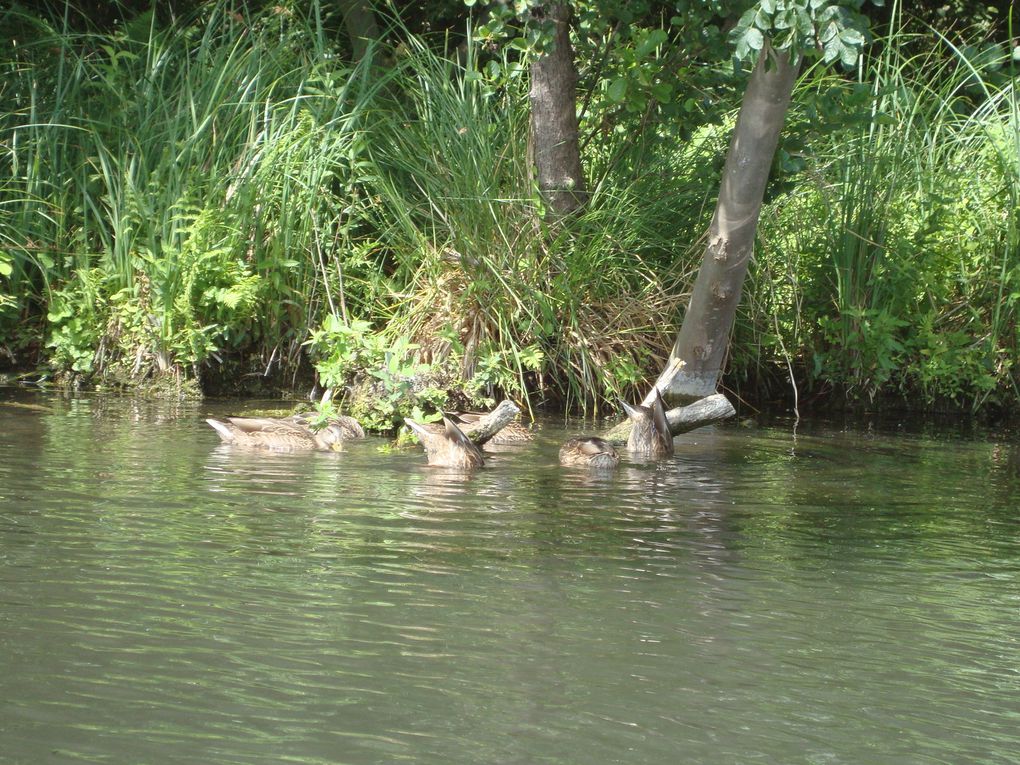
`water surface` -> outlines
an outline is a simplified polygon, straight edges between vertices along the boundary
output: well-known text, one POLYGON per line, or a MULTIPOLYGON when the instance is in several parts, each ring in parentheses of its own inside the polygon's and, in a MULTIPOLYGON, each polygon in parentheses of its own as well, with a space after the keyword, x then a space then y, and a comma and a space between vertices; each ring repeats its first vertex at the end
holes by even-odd
POLYGON ((224 404, 167 405, 92 395, 69 399, 0 387, 0 763, 643 763, 1016 763, 1020 744, 1020 452, 1009 435, 821 425, 706 428, 678 438, 675 458, 658 462, 626 461, 610 479, 558 468, 555 449, 578 425, 544 420, 535 444, 496 451, 485 468, 469 477, 425 466, 421 451, 387 451, 382 439, 368 439, 339 454, 263 454, 223 447, 201 417, 224 412, 224 404))

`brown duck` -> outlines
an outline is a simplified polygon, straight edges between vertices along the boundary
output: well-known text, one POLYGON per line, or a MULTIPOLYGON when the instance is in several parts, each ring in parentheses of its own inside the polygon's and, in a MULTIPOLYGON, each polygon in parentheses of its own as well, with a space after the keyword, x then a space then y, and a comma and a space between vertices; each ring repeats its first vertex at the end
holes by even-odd
POLYGON ((589 436, 578 436, 570 439, 563 444, 559 451, 559 463, 564 466, 577 466, 601 469, 611 469, 616 467, 619 462, 619 456, 612 444, 601 438, 589 436))
MULTIPOLYGON (((342 415, 334 417, 330 417, 327 421, 326 425, 335 425, 340 428, 344 440, 353 440, 365 438, 366 434, 362 426, 353 417, 342 415)), ((316 417, 316 414, 312 412, 296 413, 285 420, 300 425, 306 428, 310 428, 316 417)))
POLYGON ((622 400, 620 401, 632 424, 627 446, 629 451, 654 456, 665 456, 674 454, 673 439, 665 413, 665 409, 660 392, 656 388, 655 397, 650 406, 633 406, 622 400))
POLYGON ((424 447, 429 465, 471 469, 484 465, 484 459, 480 450, 457 426, 452 420, 443 416, 443 426, 433 425, 423 425, 409 419, 405 418, 407 424, 419 439, 424 447))
POLYGON ((339 425, 332 422, 316 432, 307 425, 294 419, 226 417, 224 421, 207 417, 206 422, 216 430, 223 442, 241 446, 259 448, 275 451, 303 451, 307 450, 338 451, 342 449, 342 443, 345 439, 344 429, 339 425))

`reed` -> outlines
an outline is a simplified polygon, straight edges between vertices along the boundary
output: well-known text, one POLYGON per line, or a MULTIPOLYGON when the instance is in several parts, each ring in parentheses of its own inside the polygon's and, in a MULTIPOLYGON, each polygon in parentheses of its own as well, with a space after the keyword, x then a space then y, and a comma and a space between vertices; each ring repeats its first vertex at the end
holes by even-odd
MULTIPOLYGON (((663 208, 660 195, 643 199, 646 181, 607 172, 593 179, 590 207, 568 226, 550 228, 544 223, 529 164, 526 79, 513 77, 496 84, 479 73, 474 45, 468 44, 463 63, 412 38, 402 52, 390 81, 399 85, 399 96, 378 109, 368 151, 367 193, 375 200, 371 226, 392 276, 396 299, 380 307, 389 334, 411 337, 431 364, 455 365, 460 376, 493 394, 497 389, 528 401, 533 394, 584 410, 596 410, 650 376, 668 349, 671 329, 655 311, 662 308, 675 315, 676 293, 670 293, 657 269, 682 235, 663 208)), ((503 60, 496 70, 512 71, 511 62, 503 60)))
POLYGON ((113 360, 130 361, 134 376, 191 368, 194 373, 215 354, 251 351, 268 363, 296 356, 323 297, 323 280, 336 272, 326 267, 322 250, 335 248, 344 237, 350 215, 350 169, 359 128, 355 82, 317 31, 316 18, 300 18, 286 12, 250 18, 238 18, 226 2, 205 7, 202 18, 161 30, 147 13, 119 36, 75 35, 23 18, 36 32, 5 67, 16 79, 4 79, 12 107, 4 113, 1 130, 10 138, 2 209, 8 225, 7 252, 14 254, 10 285, 22 301, 21 318, 37 303, 90 309, 99 325, 86 333, 74 314, 50 311, 46 337, 58 366, 72 356, 76 372, 101 373, 113 360), (54 44, 59 48, 57 67, 48 66, 54 44), (104 339, 105 354, 88 355, 104 339))
POLYGON ((1002 48, 958 45, 928 29, 911 34, 894 19, 893 30, 854 82, 808 75, 796 100, 803 108, 822 91, 835 96, 855 118, 814 138, 807 151, 807 167, 802 180, 771 204, 763 215, 761 254, 750 293, 755 296, 735 347, 751 347, 755 352, 735 361, 749 378, 766 374, 790 377, 784 358, 797 367, 792 376, 803 386, 816 389, 835 386, 851 398, 917 394, 930 403, 946 400, 974 408, 1016 396, 1014 360, 1017 356, 1016 317, 1016 264, 1017 125, 1014 80, 1001 76, 1009 58, 1002 48))

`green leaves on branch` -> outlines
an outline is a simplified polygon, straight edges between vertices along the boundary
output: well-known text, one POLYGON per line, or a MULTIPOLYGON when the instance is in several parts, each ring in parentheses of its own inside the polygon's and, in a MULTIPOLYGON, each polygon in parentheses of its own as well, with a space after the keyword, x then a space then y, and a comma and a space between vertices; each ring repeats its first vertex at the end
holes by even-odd
POLYGON ((337 399, 343 399, 343 410, 355 417, 367 430, 379 432, 393 431, 401 426, 406 416, 421 422, 432 422, 440 419, 442 410, 448 405, 451 388, 457 388, 456 392, 470 398, 466 385, 439 369, 438 365, 423 363, 418 359, 419 346, 404 337, 393 338, 375 330, 368 321, 357 319, 347 324, 335 315, 329 315, 308 341, 316 370, 323 385, 339 392, 337 399))
MULTIPOLYGON (((540 0, 516 0, 512 2, 497 2, 490 5, 487 21, 476 29, 475 38, 490 44, 505 44, 523 54, 527 57, 541 53, 553 38, 553 25, 544 19, 541 13, 535 13, 545 4, 540 0)), ((476 0, 465 0, 465 4, 470 7, 476 5, 476 0)))
MULTIPOLYGON (((838 61, 845 67, 849 68, 855 65, 869 39, 867 19, 859 11, 865 0, 843 0, 839 3, 828 0, 761 0, 744 14, 730 34, 735 46, 735 57, 738 62, 755 63, 768 39, 774 49, 789 52, 793 63, 798 63, 802 56, 819 57, 826 63, 838 61)), ((872 0, 874 5, 882 6, 885 0, 872 0)))

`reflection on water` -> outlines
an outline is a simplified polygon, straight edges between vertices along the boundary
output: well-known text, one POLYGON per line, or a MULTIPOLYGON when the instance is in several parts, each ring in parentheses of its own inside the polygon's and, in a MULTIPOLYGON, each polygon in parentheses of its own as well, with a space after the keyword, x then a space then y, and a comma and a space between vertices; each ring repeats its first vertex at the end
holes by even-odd
POLYGON ((555 450, 568 433, 558 422, 544 422, 536 444, 503 448, 472 476, 426 467, 420 451, 387 451, 379 438, 352 444, 342 453, 264 454, 222 446, 201 417, 225 412, 214 406, 156 404, 93 396, 67 400, 0 388, 0 762, 319 763, 706 763, 1015 762, 1020 746, 1020 539, 1018 446, 1005 438, 831 427, 706 429, 678 438, 676 456, 663 462, 625 462, 609 477, 558 468, 555 450))

